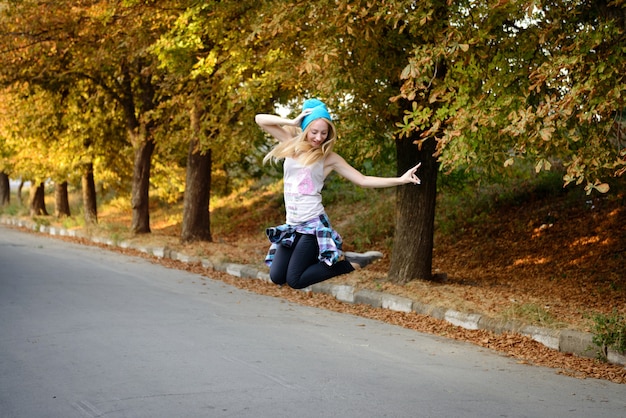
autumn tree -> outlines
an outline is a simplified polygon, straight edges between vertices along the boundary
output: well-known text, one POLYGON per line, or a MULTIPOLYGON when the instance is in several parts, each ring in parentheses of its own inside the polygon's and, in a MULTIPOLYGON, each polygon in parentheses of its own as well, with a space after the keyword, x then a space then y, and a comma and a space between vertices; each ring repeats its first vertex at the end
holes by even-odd
MULTIPOLYGON (((409 54, 408 63, 402 72, 403 84, 397 99, 411 103, 399 125, 401 138, 419 138, 411 141, 433 155, 445 170, 481 168, 483 172, 503 172, 517 160, 528 159, 534 163, 537 172, 551 169, 552 161, 561 161, 567 168, 563 183, 586 183, 586 190, 608 191, 608 185, 598 180, 601 175, 622 175, 626 161, 624 150, 616 148, 609 134, 624 107, 622 96, 625 86, 619 75, 623 72, 624 6, 621 1, 593 5, 588 2, 551 2, 541 7, 534 2, 502 2, 495 6, 486 2, 456 3, 432 1, 418 4, 407 2, 385 15, 398 27, 414 34, 417 42, 409 54)), ((401 283, 411 279, 410 271, 401 272, 405 263, 395 263, 404 254, 396 249, 408 241, 397 235, 403 231, 423 233, 419 228, 403 227, 399 220, 390 275, 401 283)), ((406 198, 399 197, 398 204, 406 202, 406 198)), ((415 257, 428 255, 416 252, 415 257)), ((405 219, 415 222, 409 214, 405 219)))
MULTIPOLYGON (((119 193, 128 193, 132 176, 132 168, 128 163, 132 156, 132 147, 127 138, 124 120, 113 99, 101 89, 89 82, 78 81, 63 105, 67 142, 75 146, 75 154, 64 157, 72 163, 71 182, 80 184, 83 216, 87 223, 98 223, 96 180, 102 190, 114 189, 119 193)), ((67 146, 60 151, 68 151, 67 146)))
POLYGON ((406 116, 402 128, 405 133, 422 130, 430 125, 423 138, 436 138, 438 152, 445 170, 480 165, 492 170, 504 171, 517 161, 530 160, 538 172, 551 169, 554 161, 565 164, 564 184, 582 184, 589 193, 593 190, 608 191, 607 177, 622 175, 626 164, 625 152, 616 142, 613 135, 622 116, 626 86, 622 76, 626 68, 623 47, 626 40, 626 4, 621 2, 554 1, 542 4, 528 1, 502 2, 495 6, 485 2, 475 2, 456 9, 444 42, 434 49, 415 49, 404 74, 403 96, 411 100, 418 97, 426 97, 430 103, 441 103, 446 112, 436 112, 432 106, 417 104, 406 116), (442 57, 449 63, 447 77, 443 80, 432 79, 431 74, 442 57))
POLYGON ((163 66, 168 69, 167 84, 173 87, 170 97, 172 102, 183 106, 189 118, 189 124, 185 131, 189 137, 181 240, 186 241, 211 240, 209 205, 212 167, 242 162, 262 137, 254 124, 254 114, 270 102, 276 91, 263 70, 269 61, 276 61, 267 42, 259 33, 267 13, 278 10, 280 2, 247 0, 238 2, 180 2, 187 7, 168 33, 157 42, 153 49, 163 66))
POLYGON ((167 8, 164 3, 157 7, 152 1, 109 2, 104 1, 90 4, 79 12, 85 28, 75 40, 73 55, 73 75, 78 78, 91 81, 118 103, 125 118, 127 133, 134 150, 131 202, 132 212, 131 231, 135 233, 150 233, 149 194, 152 156, 156 146, 154 131, 159 122, 157 110, 159 101, 163 99, 159 91, 161 75, 153 58, 148 49, 165 29, 177 11, 167 8))

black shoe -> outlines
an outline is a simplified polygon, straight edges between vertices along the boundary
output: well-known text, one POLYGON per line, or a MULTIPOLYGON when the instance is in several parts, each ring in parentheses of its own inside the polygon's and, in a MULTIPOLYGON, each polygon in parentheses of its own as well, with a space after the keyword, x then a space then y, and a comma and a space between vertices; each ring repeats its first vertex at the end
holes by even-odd
POLYGON ((369 264, 383 257, 383 254, 377 251, 370 251, 363 253, 349 252, 345 252, 344 255, 345 259, 352 264, 355 264, 362 268, 366 267, 369 264))

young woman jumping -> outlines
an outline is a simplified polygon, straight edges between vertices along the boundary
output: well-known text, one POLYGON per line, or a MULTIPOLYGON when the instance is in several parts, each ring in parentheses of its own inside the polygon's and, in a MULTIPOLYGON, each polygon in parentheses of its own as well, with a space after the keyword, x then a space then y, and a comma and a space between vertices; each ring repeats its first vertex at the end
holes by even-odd
POLYGON ((301 113, 294 119, 283 118, 277 115, 257 114, 255 120, 259 127, 274 137, 279 142, 265 157, 264 162, 284 160, 284 199, 286 211, 286 223, 266 230, 271 245, 265 261, 270 267, 270 278, 277 285, 287 284, 294 289, 301 289, 342 274, 350 273, 382 257, 381 253, 373 251, 364 253, 342 252, 342 238, 332 227, 323 205, 321 193, 325 178, 333 171, 358 186, 369 188, 382 188, 412 183, 420 185, 420 180, 416 175, 419 163, 400 177, 377 177, 364 175, 350 165, 332 149, 338 136, 331 116, 325 104, 317 99, 309 99, 304 102, 301 113))

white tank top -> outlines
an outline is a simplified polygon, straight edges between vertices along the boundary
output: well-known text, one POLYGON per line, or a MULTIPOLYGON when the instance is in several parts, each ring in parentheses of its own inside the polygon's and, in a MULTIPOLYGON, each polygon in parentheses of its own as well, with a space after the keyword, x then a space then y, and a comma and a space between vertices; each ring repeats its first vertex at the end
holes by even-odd
POLYGON ((322 203, 322 198, 321 193, 324 182, 324 161, 322 160, 308 166, 301 165, 297 160, 290 158, 286 158, 284 164, 284 199, 286 211, 286 223, 294 225, 309 221, 325 213, 322 203))

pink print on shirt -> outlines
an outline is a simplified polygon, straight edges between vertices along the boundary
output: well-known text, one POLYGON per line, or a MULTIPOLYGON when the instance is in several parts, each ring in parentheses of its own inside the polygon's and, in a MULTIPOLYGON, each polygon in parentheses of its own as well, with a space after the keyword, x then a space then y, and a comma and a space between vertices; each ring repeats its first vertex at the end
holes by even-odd
POLYGON ((300 170, 299 175, 297 180, 298 188, 298 192, 302 194, 314 194, 316 190, 315 189, 314 183, 312 178, 312 174, 310 168, 305 167, 300 170))

